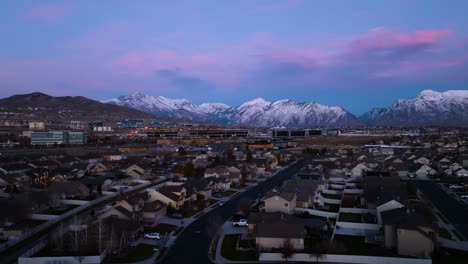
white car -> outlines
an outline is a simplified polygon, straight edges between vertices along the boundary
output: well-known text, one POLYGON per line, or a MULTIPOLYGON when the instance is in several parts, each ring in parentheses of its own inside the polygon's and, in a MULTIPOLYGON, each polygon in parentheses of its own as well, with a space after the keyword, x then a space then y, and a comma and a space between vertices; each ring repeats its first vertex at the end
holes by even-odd
POLYGON ((449 189, 459 189, 464 188, 462 186, 458 185, 451 185, 450 184, 449 189))
POLYGON ((146 233, 144 236, 145 239, 149 239, 160 240, 161 238, 160 239, 160 234, 158 233, 146 233))
POLYGON ((461 198, 464 199, 468 199, 468 195, 461 195, 461 198))
POLYGON ((232 224, 235 227, 239 227, 243 226, 244 227, 248 225, 247 222, 247 220, 245 219, 241 219, 237 221, 233 221, 232 224))

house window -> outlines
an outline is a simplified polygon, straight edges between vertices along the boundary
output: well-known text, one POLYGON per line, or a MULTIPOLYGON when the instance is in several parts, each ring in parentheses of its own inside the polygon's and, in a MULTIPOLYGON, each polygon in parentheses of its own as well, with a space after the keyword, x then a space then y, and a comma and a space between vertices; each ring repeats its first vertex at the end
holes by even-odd
POLYGON ((290 205, 288 203, 284 203, 284 206, 287 207, 290 205))

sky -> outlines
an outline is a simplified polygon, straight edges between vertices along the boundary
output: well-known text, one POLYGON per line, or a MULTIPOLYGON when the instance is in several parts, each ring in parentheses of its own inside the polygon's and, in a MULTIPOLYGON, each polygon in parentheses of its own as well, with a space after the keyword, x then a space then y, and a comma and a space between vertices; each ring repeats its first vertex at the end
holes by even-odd
POLYGON ((361 114, 373 107, 386 107, 396 99, 413 97, 422 90, 429 89, 440 91, 468 88, 468 1, 396 0, 389 1, 341 0, 236 0, 230 1, 208 0, 91 1, 83 0, 37 1, 15 0, 2 2, 0 8, 0 97, 38 91, 57 96, 68 95, 80 95, 99 100, 138 92, 175 98, 185 98, 195 103, 222 102, 233 106, 258 97, 268 100, 290 99, 302 102, 312 101, 330 105, 338 105, 355 114, 361 114))

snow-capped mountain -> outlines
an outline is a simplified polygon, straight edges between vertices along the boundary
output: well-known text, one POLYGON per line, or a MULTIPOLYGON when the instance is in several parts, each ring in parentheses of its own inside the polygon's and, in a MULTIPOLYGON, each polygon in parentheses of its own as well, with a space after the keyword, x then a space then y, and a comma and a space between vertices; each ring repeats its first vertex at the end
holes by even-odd
POLYGON ((374 109, 361 116, 361 120, 365 120, 365 118, 369 118, 371 124, 378 125, 401 126, 453 126, 468 125, 468 90, 451 90, 444 92, 438 92, 430 90, 424 90, 414 98, 410 99, 401 99, 396 101, 384 110, 379 111, 374 109))
POLYGON ((232 110, 229 119, 231 124, 238 125, 265 126, 351 126, 360 124, 356 117, 340 107, 323 105, 314 102, 306 103, 300 103, 289 100, 282 100, 271 102, 266 101, 260 97, 251 101, 247 102, 232 110))
POLYGON ((218 103, 207 103, 200 105, 196 105, 185 99, 172 99, 161 96, 151 96, 139 93, 129 95, 121 96, 111 99, 102 101, 100 102, 123 106, 134 109, 153 114, 160 117, 183 119, 197 121, 210 121, 212 118, 212 114, 229 109, 230 106, 218 103))
POLYGON ((269 102, 259 98, 244 103, 237 107, 231 107, 225 104, 219 103, 206 103, 199 105, 194 104, 184 99, 171 99, 160 96, 156 97, 138 93, 130 95, 122 96, 101 102, 114 104, 140 110, 161 117, 187 119, 187 120, 211 122, 236 125, 262 126, 346 126, 361 125, 360 121, 353 115, 340 107, 322 105, 314 102, 308 103, 300 103, 289 100, 284 100, 269 102))

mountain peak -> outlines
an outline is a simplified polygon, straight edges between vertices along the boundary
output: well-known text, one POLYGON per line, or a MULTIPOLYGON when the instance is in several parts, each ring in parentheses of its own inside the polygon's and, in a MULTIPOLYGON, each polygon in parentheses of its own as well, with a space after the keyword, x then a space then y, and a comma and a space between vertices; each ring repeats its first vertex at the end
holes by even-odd
POLYGON ((429 100, 435 100, 441 98, 443 95, 443 93, 438 92, 431 90, 423 90, 418 94, 416 98, 419 98, 429 100))

